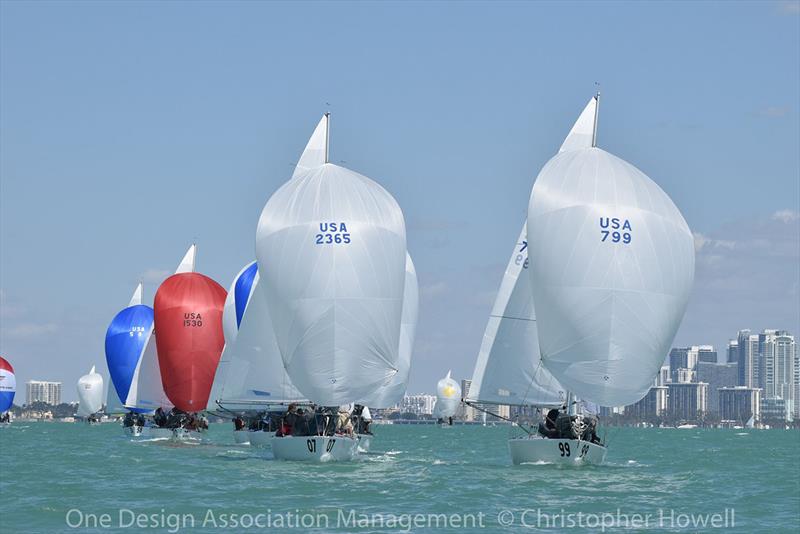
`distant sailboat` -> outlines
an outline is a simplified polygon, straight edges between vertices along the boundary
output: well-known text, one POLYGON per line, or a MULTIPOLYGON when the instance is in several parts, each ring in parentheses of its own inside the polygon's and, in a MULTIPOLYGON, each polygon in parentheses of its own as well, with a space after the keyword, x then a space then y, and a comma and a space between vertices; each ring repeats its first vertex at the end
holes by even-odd
POLYGON ((451 373, 449 370, 446 377, 438 381, 437 386, 437 399, 434 408, 434 417, 443 422, 447 422, 449 427, 452 423, 452 419, 455 415, 462 398, 462 392, 460 386, 455 380, 451 378, 451 373))
POLYGON ((77 414, 91 424, 99 423, 99 413, 103 406, 103 379, 101 375, 97 373, 93 365, 88 374, 84 375, 78 380, 77 389, 79 404, 77 414))
MULTIPOLYGON (((223 327, 225 338, 225 345, 214 380, 207 410, 213 413, 256 416, 258 412, 283 408, 291 402, 303 402, 304 398, 292 384, 285 370, 272 328, 268 305, 262 291, 257 289, 260 279, 256 262, 251 262, 237 274, 227 295, 223 313, 223 327)), ((249 432, 246 428, 233 433, 236 442, 242 444, 266 445, 268 441, 268 432, 249 432)))
POLYGON ((0 427, 9 425, 11 421, 9 410, 12 408, 16 390, 16 380, 13 368, 9 362, 0 356, 0 427))
MULTIPOLYGON (((305 397, 316 404, 330 407, 348 404, 367 397, 391 382, 399 370, 399 341, 404 289, 406 254, 405 226, 402 211, 393 197, 377 183, 366 177, 329 162, 328 157, 329 114, 325 114, 312 135, 291 179, 277 190, 265 205, 257 230, 256 251, 261 279, 260 286, 269 302, 271 320, 284 365, 292 382, 305 397)), ((276 458, 302 460, 345 460, 354 457, 357 443, 353 436, 325 436, 311 437, 275 437, 271 443, 276 458)))
POLYGON ((164 390, 167 396, 177 409, 185 413, 190 421, 196 413, 206 408, 211 388, 224 344, 222 324, 222 314, 227 292, 216 282, 207 276, 194 272, 195 264, 196 246, 192 245, 174 275, 166 279, 157 290, 154 302, 154 321, 158 359, 164 390))

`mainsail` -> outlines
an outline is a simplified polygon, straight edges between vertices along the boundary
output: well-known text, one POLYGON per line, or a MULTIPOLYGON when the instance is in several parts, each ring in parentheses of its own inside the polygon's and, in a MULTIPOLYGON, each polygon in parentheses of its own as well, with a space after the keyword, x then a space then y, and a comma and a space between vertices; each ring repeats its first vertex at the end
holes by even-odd
POLYGON ((341 405, 366 397, 391 380, 398 371, 400 324, 403 300, 406 242, 404 218, 396 200, 377 183, 364 176, 319 158, 320 147, 327 146, 327 135, 318 135, 329 130, 327 113, 318 126, 292 178, 274 193, 264 207, 257 230, 256 253, 261 277, 259 286, 269 302, 271 320, 284 365, 292 382, 307 399, 323 405, 341 405))
POLYGON ((16 382, 14 370, 10 363, 2 357, 0 357, 0 413, 3 413, 7 411, 12 407, 16 389, 16 382))
POLYGON ((179 268, 178 273, 167 278, 157 290, 154 303, 154 319, 158 359, 163 385, 167 396, 178 409, 189 412, 205 409, 224 343, 222 324, 222 313, 226 295, 225 289, 212 279, 196 272, 186 270, 194 267, 194 245, 189 252, 179 268))
POLYGON ((406 268, 402 315, 400 330, 398 370, 387 385, 383 386, 374 393, 366 398, 359 401, 359 404, 376 408, 388 408, 400 402, 405 394, 411 366, 411 361, 418 317, 419 299, 418 281, 414 265, 408 252, 406 258, 406 268))
POLYGON ((467 401, 485 404, 546 406, 561 405, 565 399, 565 390, 558 382, 541 364, 537 327, 529 276, 526 272, 530 261, 526 227, 523 225, 503 278, 484 335, 468 394, 467 401))
POLYGON ((215 377, 207 409, 211 411, 221 408, 231 411, 262 410, 267 405, 274 405, 303 400, 302 396, 291 383, 285 370, 273 331, 267 303, 262 291, 257 289, 260 279, 256 261, 246 266, 238 273, 231 286, 226 299, 223 315, 225 345, 215 377))
POLYGON ((433 416, 439 418, 446 418, 454 416, 461 401, 461 396, 462 392, 460 386, 455 380, 451 378, 451 372, 448 372, 446 377, 438 381, 437 386, 437 399, 434 408, 433 416))
POLYGON ((562 385, 583 399, 605 406, 625 405, 635 402, 646 394, 667 353, 685 310, 693 280, 694 264, 693 237, 684 218, 666 193, 636 167, 594 146, 568 146, 545 165, 535 181, 529 204, 527 228, 531 261, 529 269, 539 330, 539 341, 543 363, 562 385))
POLYGON ((79 405, 77 413, 79 416, 86 417, 99 412, 103 406, 103 379, 101 375, 95 371, 95 366, 92 366, 90 372, 80 378, 77 384, 77 390, 79 401, 79 405))

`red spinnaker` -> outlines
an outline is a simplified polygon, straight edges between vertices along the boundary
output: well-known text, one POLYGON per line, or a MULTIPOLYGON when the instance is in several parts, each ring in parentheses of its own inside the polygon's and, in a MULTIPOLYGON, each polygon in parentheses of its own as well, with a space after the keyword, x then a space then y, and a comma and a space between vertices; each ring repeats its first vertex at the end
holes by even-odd
POLYGON ((224 344, 222 321, 223 308, 227 293, 225 289, 212 279, 199 273, 177 273, 164 281, 156 292, 154 304, 155 333, 160 370, 165 393, 176 408, 188 412, 196 412, 206 408, 211 388, 224 344))

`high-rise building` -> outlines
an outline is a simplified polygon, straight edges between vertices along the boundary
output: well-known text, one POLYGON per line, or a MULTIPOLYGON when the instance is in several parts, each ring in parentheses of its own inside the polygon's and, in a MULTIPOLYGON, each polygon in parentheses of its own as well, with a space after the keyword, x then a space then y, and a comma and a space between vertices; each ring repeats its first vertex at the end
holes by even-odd
POLYGON ((667 365, 661 367, 659 373, 656 378, 654 384, 656 386, 663 386, 667 384, 667 383, 671 381, 670 367, 667 365))
POLYGON ((700 345, 683 348, 673 348, 670 353, 669 357, 671 378, 671 382, 690 382, 694 381, 697 363, 701 361, 713 363, 717 363, 717 353, 713 346, 709 345, 700 345))
POLYGON ((720 420, 727 421, 737 424, 745 424, 752 416, 755 421, 760 420, 761 394, 760 388, 753 388, 745 386, 737 386, 733 387, 725 387, 719 389, 719 400, 720 420))
POLYGON ((697 363, 702 362, 713 363, 717 363, 717 353, 713 346, 709 345, 703 345, 699 346, 691 346, 690 351, 697 353, 696 360, 697 363))
POLYGON ((787 408, 792 412, 795 401, 795 392, 796 388, 794 367, 796 347, 794 338, 785 331, 777 330, 765 330, 759 336, 759 346, 761 369, 759 386, 763 389, 763 398, 780 398, 785 400, 787 408))
POLYGON ((766 421, 770 420, 791 421, 793 420, 792 408, 791 404, 782 398, 776 397, 763 397, 760 402, 761 410, 761 418, 766 421))
POLYGON ((61 404, 61 398, 62 382, 39 381, 31 380, 26 383, 26 390, 27 404, 29 405, 35 402, 43 402, 52 405, 56 405, 61 404))
POLYGON ((734 339, 730 339, 728 344, 727 353, 727 363, 737 363, 738 365, 739 359, 739 353, 738 340, 734 339))
POLYGON ((719 398, 718 389, 724 387, 732 387, 738 385, 738 363, 722 363, 698 362, 696 376, 697 381, 708 383, 708 409, 709 413, 719 413, 719 398))
POLYGON ((650 419, 663 415, 667 409, 668 386, 653 386, 641 400, 631 405, 626 406, 624 410, 625 414, 641 420, 646 419, 650 419))
POLYGON ((674 418, 684 420, 691 421, 695 420, 707 412, 708 383, 670 383, 668 386, 667 413, 674 418))
POLYGON ((739 385, 752 388, 758 387, 760 366, 759 361, 759 335, 751 334, 751 330, 740 330, 737 336, 739 373, 739 385))
POLYGON ((405 395, 399 406, 400 412, 409 412, 418 415, 432 415, 436 401, 436 396, 425 394, 420 394, 416 395, 405 395))

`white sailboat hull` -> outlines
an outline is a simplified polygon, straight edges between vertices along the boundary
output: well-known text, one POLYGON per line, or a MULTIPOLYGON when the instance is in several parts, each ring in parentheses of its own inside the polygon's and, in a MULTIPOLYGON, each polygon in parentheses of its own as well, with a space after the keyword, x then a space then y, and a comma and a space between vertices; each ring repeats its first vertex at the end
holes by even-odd
POLYGON ((526 463, 569 464, 580 464, 585 463, 599 465, 604 462, 607 451, 606 447, 586 441, 569 439, 552 439, 534 436, 509 439, 509 450, 513 464, 517 465, 526 463))
POLYGON ((341 461, 352 461, 358 454, 359 438, 350 436, 285 436, 281 437, 273 437, 271 441, 272 452, 276 460, 281 460, 318 462, 341 461))
POLYGON ((274 432, 260 431, 247 431, 248 436, 248 440, 251 446, 263 448, 270 448, 272 438, 274 438, 274 432))
POLYGON ((242 445, 250 445, 250 432, 247 430, 235 430, 233 433, 235 443, 242 445))
POLYGON ((372 434, 357 434, 358 442, 358 452, 368 452, 371 444, 371 440, 373 436, 372 434))
POLYGON ((173 429, 160 427, 146 427, 141 430, 141 437, 149 439, 167 439, 175 441, 195 441, 203 439, 203 434, 201 431, 191 430, 180 428, 173 429))

